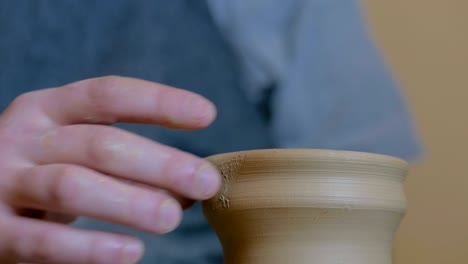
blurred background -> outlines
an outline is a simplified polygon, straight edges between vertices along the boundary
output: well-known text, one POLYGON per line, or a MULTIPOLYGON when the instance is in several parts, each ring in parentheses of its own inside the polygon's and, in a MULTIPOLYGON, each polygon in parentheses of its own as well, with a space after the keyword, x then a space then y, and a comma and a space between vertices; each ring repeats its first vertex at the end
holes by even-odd
POLYGON ((426 149, 426 156, 413 167, 407 180, 406 187, 409 203, 409 211, 398 232, 394 251, 396 264, 445 264, 468 263, 468 69, 468 0, 447 0, 443 1, 431 0, 394 0, 390 1, 364 0, 363 5, 368 17, 369 24, 378 44, 401 84, 406 95, 414 116, 418 130, 426 149))

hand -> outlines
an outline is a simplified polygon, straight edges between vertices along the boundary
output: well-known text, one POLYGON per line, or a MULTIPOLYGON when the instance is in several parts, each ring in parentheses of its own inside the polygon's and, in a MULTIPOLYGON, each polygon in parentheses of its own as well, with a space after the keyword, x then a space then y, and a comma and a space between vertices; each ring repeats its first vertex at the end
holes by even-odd
POLYGON ((86 216, 160 234, 169 232, 177 227, 181 220, 183 207, 189 206, 191 200, 202 200, 215 196, 220 186, 220 178, 216 169, 203 159, 108 125, 118 122, 128 122, 154 124, 177 129, 198 129, 208 126, 215 118, 215 106, 197 94, 141 80, 119 77, 102 77, 69 84, 63 87, 40 90, 21 95, 0 115, 0 263, 32 262, 37 263, 135 263, 143 255, 143 245, 138 239, 124 235, 104 232, 81 230, 64 224, 79 216, 86 216))

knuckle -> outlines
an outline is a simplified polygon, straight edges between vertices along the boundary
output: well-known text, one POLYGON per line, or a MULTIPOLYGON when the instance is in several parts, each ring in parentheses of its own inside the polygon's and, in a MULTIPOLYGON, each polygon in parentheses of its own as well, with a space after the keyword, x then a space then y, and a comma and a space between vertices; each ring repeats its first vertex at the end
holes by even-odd
POLYGON ((40 232, 32 238, 33 245, 28 248, 30 248, 29 259, 32 259, 41 263, 49 261, 54 254, 59 252, 54 252, 57 247, 53 240, 53 233, 44 232, 40 232))
POLYGON ((178 164, 178 162, 175 156, 176 155, 170 155, 162 165, 161 172, 159 176, 159 180, 163 186, 178 186, 179 181, 177 175, 178 174, 175 168, 181 168, 175 164, 178 164))
POLYGON ((112 77, 103 77, 95 80, 91 83, 91 87, 88 87, 89 97, 94 100, 100 102, 105 101, 111 94, 117 85, 118 81, 118 78, 112 77))
POLYGON ((171 187, 173 188, 177 188, 181 190, 189 190, 191 186, 195 183, 194 178, 194 174, 197 166, 192 166, 188 165, 190 162, 184 156, 172 154, 168 159, 161 175, 161 179, 165 186, 171 187))
POLYGON ((10 236, 11 240, 10 248, 11 246, 10 255, 16 259, 20 259, 33 260, 40 263, 43 263, 50 259, 51 239, 52 234, 44 232, 25 232, 25 230, 17 230, 10 236))
POLYGON ((112 164, 116 158, 116 155, 120 152, 123 147, 123 143, 119 143, 119 140, 114 140, 107 129, 96 129, 94 132, 89 140, 88 151, 88 156, 92 162, 101 166, 106 166, 104 165, 112 164))
POLYGON ((103 121, 112 122, 116 121, 109 112, 115 107, 113 103, 115 96, 116 98, 118 84, 121 80, 121 77, 111 76, 106 77, 102 77, 92 80, 88 85, 86 91, 85 89, 87 99, 91 108, 92 108, 96 115, 100 116, 103 121))
POLYGON ((31 135, 43 130, 51 125, 52 123, 48 117, 47 113, 43 112, 43 107, 48 98, 48 92, 40 90, 38 91, 33 91, 22 94, 15 98, 4 112, 0 112, 0 134, 9 133, 14 133, 13 135, 17 137, 19 135, 31 135))
POLYGON ((37 103, 37 99, 38 101, 40 91, 32 91, 30 92, 24 93, 15 98, 13 102, 12 101, 12 106, 21 107, 26 107, 31 105, 37 103))
POLYGON ((90 84, 88 88, 88 96, 95 102, 103 103, 114 96, 116 90, 119 86, 123 79, 122 77, 112 76, 105 76, 107 77, 102 77, 94 79, 90 84))
POLYGON ((145 152, 144 148, 140 145, 135 135, 110 127, 102 126, 100 127, 96 127, 95 133, 90 133, 90 137, 88 140, 88 145, 87 152, 88 158, 91 162, 99 167, 112 168, 123 168, 123 162, 141 160, 143 157, 145 152))
POLYGON ((77 197, 77 192, 79 189, 79 179, 76 175, 75 170, 70 166, 65 166, 60 169, 55 178, 52 184, 52 188, 50 192, 50 199, 53 204, 63 207, 69 207, 73 206, 75 198, 77 197))
POLYGON ((103 111, 106 103, 111 95, 110 86, 93 86, 95 87, 90 87, 87 91, 87 98, 89 99, 89 103, 95 110, 96 111, 103 111))

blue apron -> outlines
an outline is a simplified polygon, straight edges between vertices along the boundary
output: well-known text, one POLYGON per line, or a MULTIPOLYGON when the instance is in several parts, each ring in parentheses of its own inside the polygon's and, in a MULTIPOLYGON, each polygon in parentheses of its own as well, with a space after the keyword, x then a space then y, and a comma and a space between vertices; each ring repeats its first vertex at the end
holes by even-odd
MULTIPOLYGON (((70 0, 54 1, 21 1, 3 1, 0 5, 0 103, 2 111, 18 94, 37 89, 58 86, 81 79, 107 75, 124 75, 159 82, 200 93, 214 102, 218 109, 218 118, 211 127, 200 131, 174 131, 153 126, 122 124, 118 126, 155 140, 201 156, 237 150, 274 147, 268 130, 267 113, 262 105, 257 106, 248 102, 240 86, 238 61, 213 22, 204 1, 163 0, 145 1, 74 1, 70 0)), ((193 208, 186 211, 181 226, 170 234, 159 236, 89 219, 81 219, 75 225, 80 227, 131 233, 144 240, 146 248, 144 259, 139 263, 222 263, 222 253, 218 240, 201 213, 200 205, 196 204, 193 208)))

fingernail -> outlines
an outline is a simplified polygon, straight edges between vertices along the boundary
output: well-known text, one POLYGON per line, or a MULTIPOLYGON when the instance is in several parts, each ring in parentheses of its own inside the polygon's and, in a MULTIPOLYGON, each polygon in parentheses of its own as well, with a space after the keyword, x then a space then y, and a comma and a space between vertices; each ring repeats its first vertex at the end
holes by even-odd
POLYGON ((131 242, 127 244, 126 245, 124 249, 124 258, 122 263, 125 264, 133 264, 137 263, 140 258, 142 257, 143 253, 144 245, 140 242, 131 242))
POLYGON ((179 224, 180 220, 180 207, 176 201, 171 199, 168 199, 161 204, 160 209, 160 219, 159 223, 160 229, 163 232, 168 232, 172 230, 179 224))
POLYGON ((219 172, 214 167, 209 164, 203 164, 198 170, 196 174, 196 190, 202 198, 209 198, 216 194, 218 190, 219 186, 219 172))

